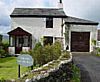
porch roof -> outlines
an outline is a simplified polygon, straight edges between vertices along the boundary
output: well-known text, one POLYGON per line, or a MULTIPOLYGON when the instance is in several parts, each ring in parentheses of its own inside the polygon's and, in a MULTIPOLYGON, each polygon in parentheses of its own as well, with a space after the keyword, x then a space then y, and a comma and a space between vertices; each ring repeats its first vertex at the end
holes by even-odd
POLYGON ((25 36, 30 36, 32 35, 28 32, 19 27, 15 28, 17 29, 12 30, 9 32, 8 33, 9 35, 18 36, 22 36, 27 35, 25 36))

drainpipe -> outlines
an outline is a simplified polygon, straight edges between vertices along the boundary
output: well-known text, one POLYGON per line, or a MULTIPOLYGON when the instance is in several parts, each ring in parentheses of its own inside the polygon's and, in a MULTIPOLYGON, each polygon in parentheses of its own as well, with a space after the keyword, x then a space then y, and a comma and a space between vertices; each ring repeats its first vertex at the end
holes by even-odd
POLYGON ((63 21, 63 17, 61 20, 61 35, 63 38, 63 24, 64 26, 63 21))

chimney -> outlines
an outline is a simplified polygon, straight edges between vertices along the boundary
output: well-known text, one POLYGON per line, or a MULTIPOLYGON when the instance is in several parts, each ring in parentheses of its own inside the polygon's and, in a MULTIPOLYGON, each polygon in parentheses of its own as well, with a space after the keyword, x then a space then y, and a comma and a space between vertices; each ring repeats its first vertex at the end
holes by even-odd
POLYGON ((60 0, 60 3, 62 3, 62 0, 60 0))
POLYGON ((59 0, 58 7, 59 9, 63 10, 63 5, 62 0, 59 0))

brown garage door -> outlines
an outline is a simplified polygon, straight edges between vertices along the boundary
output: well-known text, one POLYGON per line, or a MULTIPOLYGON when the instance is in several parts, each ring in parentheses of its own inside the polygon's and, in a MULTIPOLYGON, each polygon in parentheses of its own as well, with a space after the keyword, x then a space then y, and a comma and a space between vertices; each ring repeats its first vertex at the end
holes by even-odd
POLYGON ((89 43, 90 39, 90 32, 71 32, 71 51, 74 52, 89 52, 89 49, 90 45, 89 43))

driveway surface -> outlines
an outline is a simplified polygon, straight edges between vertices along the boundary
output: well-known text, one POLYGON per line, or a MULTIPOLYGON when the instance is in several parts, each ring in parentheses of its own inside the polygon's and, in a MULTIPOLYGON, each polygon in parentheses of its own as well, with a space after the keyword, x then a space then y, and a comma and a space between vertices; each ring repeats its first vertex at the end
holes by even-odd
POLYGON ((81 82, 100 82, 100 57, 93 56, 88 53, 72 53, 74 62, 80 69, 81 71, 81 82))

